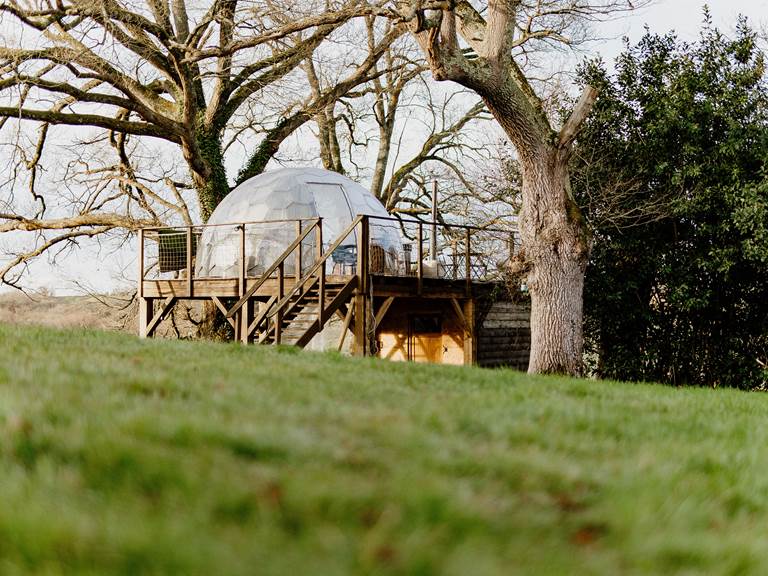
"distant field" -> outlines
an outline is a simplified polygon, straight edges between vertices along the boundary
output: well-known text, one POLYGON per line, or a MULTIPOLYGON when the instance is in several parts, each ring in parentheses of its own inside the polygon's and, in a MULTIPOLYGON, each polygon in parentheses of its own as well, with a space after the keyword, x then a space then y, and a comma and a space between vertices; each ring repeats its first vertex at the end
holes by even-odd
POLYGON ((129 295, 105 296, 97 298, 92 296, 54 296, 38 293, 27 295, 17 292, 0 293, 0 323, 27 324, 43 325, 60 328, 71 327, 116 330, 129 330, 135 333, 136 315, 135 310, 122 310, 129 302, 129 295))
MULTIPOLYGON (((56 328, 86 328, 137 333, 137 304, 132 301, 132 295, 128 293, 87 296, 53 296, 43 293, 23 294, 19 292, 0 293, 0 323, 48 326, 56 328)), ((176 319, 176 325, 182 335, 189 336, 195 332, 194 328, 186 319, 181 309, 177 308, 179 313, 176 319)), ((170 321, 166 318, 155 331, 158 336, 167 336, 175 338, 176 334, 170 321)))
POLYGON ((341 574, 466 575, 553 574, 768 574, 768 396, 730 391, 696 390, 532 377, 507 371, 409 365, 277 349, 176 341, 142 341, 123 334, 80 330, 60 331, 0 324, 0 571, 1 575, 62 574, 336 575, 341 574))

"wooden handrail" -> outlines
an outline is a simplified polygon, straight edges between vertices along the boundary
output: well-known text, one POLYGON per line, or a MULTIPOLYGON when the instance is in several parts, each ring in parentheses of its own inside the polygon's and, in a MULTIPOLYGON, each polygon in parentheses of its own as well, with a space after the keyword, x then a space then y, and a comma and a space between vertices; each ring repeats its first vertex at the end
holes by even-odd
POLYGON ((278 302, 269 315, 271 317, 286 304, 307 281, 314 275, 333 253, 349 235, 363 218, 363 215, 358 215, 352 222, 339 236, 336 240, 306 274, 306 275, 296 282, 291 290, 278 302))
POLYGON ((249 288, 233 306, 228 312, 226 317, 231 318, 266 281, 292 253, 301 243, 304 239, 314 228, 320 224, 321 218, 316 218, 312 225, 307 227, 286 249, 262 276, 258 281, 249 288))
MULTIPOLYGON (((509 229, 490 227, 476 226, 444 222, 423 220, 418 218, 410 219, 405 219, 401 217, 388 216, 368 215, 369 220, 394 222, 400 224, 417 224, 420 222, 426 226, 436 226, 440 228, 451 229, 468 229, 480 232, 491 232, 508 233, 513 231, 509 229)), ((517 222, 514 222, 514 229, 517 230, 518 226, 517 222)))
POLYGON ((139 259, 138 264, 139 268, 138 287, 138 296, 143 299, 143 283, 145 274, 144 263, 144 254, 145 248, 144 233, 144 229, 139 229, 138 232, 139 254, 139 259))
MULTIPOLYGON (((311 218, 276 219, 268 220, 251 220, 243 222, 231 222, 215 224, 201 224, 191 225, 195 229, 216 228, 225 227, 237 227, 244 224, 248 225, 261 224, 278 224, 296 222, 310 222, 318 219, 316 216, 311 218)), ((177 226, 156 226, 142 227, 141 230, 152 232, 162 230, 183 230, 189 226, 179 225, 177 226)))

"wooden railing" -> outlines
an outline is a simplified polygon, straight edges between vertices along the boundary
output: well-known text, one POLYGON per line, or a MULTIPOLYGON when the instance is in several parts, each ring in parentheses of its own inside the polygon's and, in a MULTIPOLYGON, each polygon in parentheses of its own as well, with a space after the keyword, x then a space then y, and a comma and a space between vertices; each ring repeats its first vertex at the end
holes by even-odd
POLYGON ((496 280, 509 261, 513 258, 519 245, 515 228, 507 229, 458 225, 392 217, 368 216, 367 223, 370 246, 368 252, 372 273, 383 276, 406 276, 415 277, 417 281, 417 290, 421 293, 424 280, 430 278, 465 281, 468 291, 472 282, 496 280), (397 251, 398 263, 393 267, 374 265, 376 259, 370 253, 387 228, 403 242, 403 248, 397 251), (412 252, 415 258, 412 263, 408 257, 412 252), (432 267, 427 270, 427 263, 432 267))
POLYGON ((236 336, 246 342, 257 329, 261 338, 268 339, 274 326, 274 341, 280 344, 285 315, 292 319, 310 304, 317 307, 317 316, 299 338, 302 343, 323 328, 329 317, 343 309, 351 297, 355 299, 344 315, 344 326, 349 327, 353 310, 356 318, 365 314, 363 301, 372 283, 388 276, 416 278, 415 286, 401 283, 400 288, 421 296, 426 281, 437 279, 458 281, 449 288, 455 293, 465 286, 467 297, 471 296, 473 282, 497 279, 506 251, 513 257, 516 244, 513 231, 363 215, 357 215, 326 249, 323 245, 323 220, 319 218, 188 227, 143 229, 139 231, 139 296, 144 303, 148 241, 155 242, 157 259, 148 266, 160 281, 172 283, 152 287, 151 299, 167 297, 160 313, 148 320, 149 333, 176 298, 210 298, 235 330, 236 336), (342 269, 334 277, 333 289, 329 292, 326 278, 329 260, 342 269), (314 254, 305 272, 307 240, 313 234, 314 254), (258 292, 263 304, 252 321, 252 302, 258 292), (223 293, 238 300, 230 308, 226 308, 223 293), (248 250, 260 256, 253 269, 248 250), (248 275, 268 263, 268 267, 256 276, 248 275), (223 232, 205 233, 206 228, 224 228, 223 232), (276 258, 264 257, 265 245, 267 254, 282 251, 276 258), (257 231, 248 242, 246 229, 257 231), (274 225, 279 225, 273 238, 268 234, 274 225), (416 249, 416 262, 411 262, 413 243, 416 249), (268 290, 261 290, 268 280, 272 280, 268 290), (353 240, 339 250, 353 234, 353 240), (199 265, 196 278, 195 257, 199 265), (425 250, 427 238, 429 259, 425 250))
MULTIPOLYGON (((300 232, 296 238, 261 276, 261 277, 246 290, 241 290, 242 294, 240 298, 234 306, 230 308, 227 314, 227 318, 231 318, 258 290, 277 270, 278 274, 278 282, 279 292, 284 291, 284 270, 285 262, 298 248, 299 254, 297 258, 297 271, 296 276, 300 275, 300 255, 302 242, 314 228, 318 231, 318 244, 321 245, 322 235, 322 230, 321 219, 319 218, 313 221, 312 225, 300 232)), ((241 262, 245 262, 245 250, 243 245, 241 262)), ((246 265, 242 264, 243 269, 246 265)))
POLYGON ((340 303, 337 298, 347 298, 351 280, 345 284, 340 293, 336 294, 331 306, 327 307, 326 274, 326 262, 346 239, 354 232, 356 226, 361 225, 365 220, 366 216, 358 216, 353 221, 323 253, 322 248, 322 225, 320 220, 311 227, 317 229, 318 256, 313 265, 297 279, 292 288, 285 294, 281 271, 284 261, 308 233, 309 229, 303 231, 276 262, 268 269, 259 281, 250 288, 227 313, 228 318, 233 317, 274 271, 278 269, 278 292, 270 298, 257 317, 248 325, 246 339, 263 325, 262 333, 267 335, 270 319, 274 327, 274 342, 281 344, 283 318, 299 306, 302 299, 317 285, 318 290, 317 297, 317 328, 321 329, 327 320, 340 303))
MULTIPOLYGON (((281 312, 294 296, 301 292, 306 292, 303 287, 310 281, 319 283, 319 291, 318 289, 319 300, 318 311, 320 324, 323 325, 325 321, 324 315, 325 303, 326 262, 339 247, 361 222, 365 222, 366 216, 358 215, 346 229, 341 233, 330 247, 323 253, 320 256, 311 268, 294 284, 293 288, 276 303, 273 310, 267 316, 272 317, 281 312)), ((321 242, 317 243, 321 246, 321 242)))
POLYGON ((333 257, 333 253, 357 225, 358 231, 353 250, 348 254, 357 264, 343 269, 348 272, 350 267, 367 282, 367 274, 416 277, 419 292, 425 279, 463 280, 467 283, 489 279, 516 250, 515 231, 375 216, 358 216, 328 250, 323 250, 323 219, 285 220, 169 228, 148 228, 139 231, 139 279, 181 279, 186 287, 187 296, 193 297, 194 279, 223 278, 237 279, 240 285, 238 302, 230 309, 233 314, 271 277, 277 276, 278 283, 285 282, 286 272, 297 282, 301 279, 306 257, 301 243, 315 230, 313 274, 319 277, 319 270, 333 257), (252 283, 248 268, 249 257, 248 250, 258 250, 248 236, 263 234, 267 239, 273 226, 280 226, 279 231, 288 247, 272 262, 257 262, 257 267, 270 263, 268 270, 259 272, 256 282, 252 283), (214 250, 228 250, 227 258, 230 268, 223 264, 214 272, 212 268, 195 269, 195 258, 214 250), (218 246, 200 244, 204 232, 210 228, 228 228, 227 232, 212 232, 214 238, 221 234, 225 237, 218 246), (387 246, 383 246, 381 240, 382 230, 388 234, 387 246), (387 266, 382 266, 378 260, 386 252, 387 266), (156 251, 152 255, 148 247, 156 251), (294 271, 287 267, 293 265, 294 271))

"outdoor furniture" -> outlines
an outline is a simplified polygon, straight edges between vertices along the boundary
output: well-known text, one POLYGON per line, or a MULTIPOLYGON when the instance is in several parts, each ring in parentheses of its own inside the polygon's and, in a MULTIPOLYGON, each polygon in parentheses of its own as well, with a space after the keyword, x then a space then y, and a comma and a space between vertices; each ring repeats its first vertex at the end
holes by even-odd
POLYGON ((412 247, 411 243, 403 243, 402 247, 403 255, 403 264, 402 271, 404 275, 408 276, 412 275, 412 247))
POLYGON ((382 246, 375 244, 370 244, 370 272, 373 274, 384 274, 386 269, 386 254, 384 249, 382 246))
POLYGON ((351 274, 355 274, 357 261, 357 251, 355 245, 342 245, 332 252, 333 268, 333 274, 339 274, 344 275, 351 274))

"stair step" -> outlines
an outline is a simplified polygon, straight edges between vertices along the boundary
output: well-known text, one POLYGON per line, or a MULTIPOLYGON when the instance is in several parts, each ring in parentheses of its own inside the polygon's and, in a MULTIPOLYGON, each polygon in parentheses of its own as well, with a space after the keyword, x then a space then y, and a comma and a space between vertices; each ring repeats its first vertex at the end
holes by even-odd
MULTIPOLYGON (((304 346, 321 328, 318 322, 320 311, 320 292, 319 285, 315 284, 304 292, 292 295, 286 303, 282 311, 281 322, 281 345, 299 345, 304 346)), ((348 285, 345 281, 344 282, 326 283, 323 295, 324 306, 327 306, 337 298, 348 285)), ((274 333, 275 323, 277 316, 273 314, 270 320, 271 325, 269 331, 260 343, 270 345, 275 343, 274 333)), ((327 315, 326 322, 334 315, 327 315)))
POLYGON ((304 324, 286 324, 282 327, 283 332, 294 332, 298 331, 303 332, 310 328, 315 322, 308 322, 304 324))
POLYGON ((317 316, 319 311, 318 307, 313 309, 307 309, 295 310, 285 314, 283 316, 284 319, 290 318, 294 318, 300 316, 317 316))

